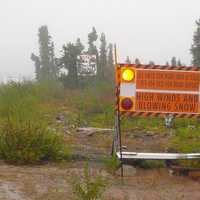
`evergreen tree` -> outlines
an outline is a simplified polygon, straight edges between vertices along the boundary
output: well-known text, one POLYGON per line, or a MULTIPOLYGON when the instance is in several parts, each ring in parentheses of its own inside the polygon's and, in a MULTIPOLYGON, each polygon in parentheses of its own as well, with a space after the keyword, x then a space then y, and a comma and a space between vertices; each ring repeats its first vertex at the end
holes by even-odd
POLYGON ((153 61, 149 61, 149 65, 155 65, 155 63, 153 61))
POLYGON ((171 62, 171 66, 177 66, 177 64, 176 57, 172 57, 171 62))
POLYGON ((167 66, 169 66, 169 62, 167 60, 166 65, 167 66))
POLYGON ((130 60, 129 56, 127 56, 125 62, 125 63, 130 64, 131 64, 131 60, 130 60))
POLYGON ((107 58, 109 67, 112 66, 113 68, 113 61, 114 63, 113 54, 113 45, 110 43, 108 46, 108 60, 107 58))
POLYGON ((141 64, 139 59, 137 57, 135 60, 135 64, 138 65, 140 65, 141 64))
POLYGON ((56 65, 55 50, 54 42, 51 42, 49 46, 49 66, 50 64, 49 68, 50 72, 50 77, 54 79, 56 79, 58 75, 59 71, 59 69, 57 65, 56 65))
POLYGON ((80 55, 84 49, 84 46, 81 42, 80 38, 77 38, 76 45, 75 45, 77 49, 77 54, 80 55))
POLYGON ((31 59, 35 64, 35 68, 36 80, 39 80, 40 79, 40 75, 41 63, 39 56, 36 56, 33 52, 31 55, 31 59))
POLYGON ((179 59, 177 63, 178 66, 182 66, 181 60, 179 59))
POLYGON ((78 38, 75 44, 71 43, 67 43, 67 44, 63 46, 63 50, 64 54, 62 58, 61 59, 64 66, 68 71, 68 75, 66 76, 64 76, 60 79, 63 79, 64 84, 68 86, 69 87, 76 87, 78 86, 78 82, 77 65, 77 56, 81 54, 84 49, 84 45, 81 42, 80 38, 78 38))
POLYGON ((39 50, 41 62, 41 75, 42 79, 45 78, 45 79, 50 76, 50 50, 49 46, 51 38, 49 35, 47 26, 42 26, 39 28, 39 32, 38 34, 39 38, 40 52, 39 50))
POLYGON ((100 37, 100 43, 101 41, 100 47, 99 62, 99 76, 100 78, 104 78, 105 77, 107 62, 107 50, 106 37, 104 33, 102 33, 100 37))
POLYGON ((88 50, 88 54, 93 55, 91 54, 98 55, 98 51, 95 45, 94 46, 94 42, 96 42, 98 38, 98 37, 95 27, 92 28, 92 33, 91 31, 88 35, 88 42, 89 46, 88 50))
POLYGON ((197 22, 196 20, 197 29, 194 33, 193 39, 193 43, 190 51, 191 51, 193 58, 192 62, 193 64, 194 65, 200 67, 200 18, 197 22))
POLYGON ((108 67, 107 68, 105 77, 107 81, 111 81, 112 84, 114 80, 115 69, 114 65, 113 52, 113 45, 110 43, 108 46, 108 50, 107 65, 108 67))
POLYGON ((36 54, 31 54, 31 58, 35 63, 35 67, 36 79, 39 80, 48 80, 55 79, 57 76, 58 70, 55 64, 55 57, 54 48, 54 44, 50 35, 49 36, 48 28, 46 25, 40 27, 38 32, 39 42, 39 56, 34 55, 36 54))
POLYGON ((64 84, 70 87, 76 87, 78 84, 78 79, 76 63, 77 61, 77 56, 79 55, 80 51, 81 50, 77 48, 77 46, 72 43, 66 43, 68 44, 63 46, 63 50, 64 54, 62 58, 62 62, 64 63, 64 67, 68 70, 68 75, 65 77, 63 77, 64 81, 64 84))

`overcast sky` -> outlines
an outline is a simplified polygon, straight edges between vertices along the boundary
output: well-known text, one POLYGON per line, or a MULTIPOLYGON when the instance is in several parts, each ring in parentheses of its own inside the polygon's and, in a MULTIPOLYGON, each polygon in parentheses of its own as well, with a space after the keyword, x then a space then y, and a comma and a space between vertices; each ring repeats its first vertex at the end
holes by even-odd
POLYGON ((45 24, 48 25, 49 31, 54 40, 57 54, 59 57, 59 51, 64 43, 71 41, 75 41, 78 36, 83 42, 87 43, 87 35, 90 31, 92 26, 95 26, 98 33, 105 32, 108 41, 117 43, 120 60, 124 61, 127 55, 132 59, 139 58, 142 62, 146 63, 152 60, 158 64, 164 64, 174 55, 187 65, 191 65, 191 56, 189 51, 192 41, 193 33, 196 27, 195 22, 200 16, 200 0, 0 0, 0 77, 7 75, 16 75, 20 74, 26 76, 34 75, 34 65, 30 59, 31 52, 38 53, 38 39, 37 37, 38 27, 45 24))

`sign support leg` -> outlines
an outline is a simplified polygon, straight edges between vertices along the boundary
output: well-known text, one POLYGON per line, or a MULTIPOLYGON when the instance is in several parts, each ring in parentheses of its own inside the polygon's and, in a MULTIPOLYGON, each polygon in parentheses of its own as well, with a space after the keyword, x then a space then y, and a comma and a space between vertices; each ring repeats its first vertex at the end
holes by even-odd
POLYGON ((117 115, 117 119, 118 127, 118 131, 119 145, 120 156, 121 168, 121 176, 123 179, 123 166, 122 151, 122 144, 121 129, 121 118, 118 110, 117 115))

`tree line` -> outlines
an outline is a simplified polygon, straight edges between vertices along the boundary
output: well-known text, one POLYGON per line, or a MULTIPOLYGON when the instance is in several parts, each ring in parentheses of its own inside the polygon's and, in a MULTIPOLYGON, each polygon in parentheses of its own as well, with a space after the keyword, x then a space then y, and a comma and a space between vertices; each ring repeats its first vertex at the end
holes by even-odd
POLYGON ((98 34, 94 26, 88 34, 88 48, 86 49, 85 45, 81 41, 79 37, 75 42, 68 42, 62 46, 62 54, 58 59, 55 55, 55 49, 54 44, 48 30, 48 28, 45 24, 38 29, 39 55, 31 54, 31 58, 35 65, 35 72, 37 81, 48 80, 56 80, 60 79, 67 86, 74 86, 76 87, 80 80, 79 79, 76 66, 77 62, 77 56, 83 54, 96 55, 97 65, 97 70, 98 72, 95 78, 97 80, 106 80, 110 79, 110 75, 114 74, 113 61, 113 43, 107 43, 106 37, 105 33, 98 34), (66 69, 68 73, 67 74, 61 73, 61 69, 66 69), (96 44, 99 38, 100 44, 99 48, 96 44))
MULTIPOLYGON (((58 59, 55 55, 55 50, 54 43, 46 25, 43 25, 38 30, 39 55, 31 54, 31 58, 35 64, 35 72, 37 81, 48 80, 56 80, 60 79, 67 86, 77 86, 80 81, 80 77, 78 77, 76 64, 77 60, 77 56, 83 54, 96 55, 97 61, 97 76, 92 80, 99 80, 108 81, 114 77, 113 58, 113 44, 107 42, 105 33, 98 34, 94 26, 88 34, 88 44, 86 48, 79 38, 74 42, 68 42, 62 46, 62 54, 58 59), (61 69, 65 69, 69 72, 66 74, 60 73, 61 69), (100 44, 99 48, 96 43, 99 39, 100 44)), ((200 19, 195 22, 197 27, 194 33, 192 45, 190 51, 192 55, 192 65, 200 67, 200 19)), ((170 62, 166 62, 166 65, 177 66, 184 66, 186 65, 174 56, 170 62)), ((133 62, 128 55, 124 63, 131 63, 140 64, 140 61, 137 57, 133 62)), ((154 61, 149 61, 149 65, 155 65, 154 61)))

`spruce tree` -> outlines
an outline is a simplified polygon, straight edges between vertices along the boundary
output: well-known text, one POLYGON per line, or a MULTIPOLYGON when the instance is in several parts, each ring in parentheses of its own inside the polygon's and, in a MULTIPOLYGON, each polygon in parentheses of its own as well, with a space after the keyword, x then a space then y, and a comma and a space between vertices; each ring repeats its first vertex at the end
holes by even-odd
POLYGON ((167 66, 169 66, 169 62, 167 60, 166 65, 167 66))
POLYGON ((130 60, 129 56, 127 56, 125 62, 125 63, 130 64, 131 64, 131 60, 130 60))
POLYGON ((140 65, 141 64, 139 59, 137 57, 135 60, 135 64, 138 65, 140 65))
POLYGON ((171 62, 171 66, 177 66, 177 64, 176 57, 172 57, 171 62))
POLYGON ((99 69, 99 57, 97 48, 94 43, 97 41, 98 37, 95 27, 93 27, 91 32, 88 35, 88 45, 89 45, 87 53, 90 55, 96 55, 97 71, 97 76, 100 77, 101 75, 101 69, 100 71, 99 69), (100 73, 99 75, 99 70, 100 72, 100 73))
POLYGON ((39 51, 41 62, 41 76, 39 76, 43 79, 45 79, 50 76, 50 51, 49 46, 51 37, 49 35, 47 26, 41 26, 39 29, 38 38, 39 36, 39 42, 40 48, 39 46, 39 51))
POLYGON ((112 66, 113 68, 113 61, 114 63, 113 54, 113 45, 110 43, 108 46, 108 60, 107 58, 109 67, 112 66))
POLYGON ((88 54, 93 55, 91 54, 98 55, 98 51, 95 45, 94 46, 94 42, 96 42, 98 38, 98 37, 95 27, 93 27, 92 30, 88 35, 88 42, 89 46, 88 50, 88 54))
POLYGON ((41 62, 39 56, 36 56, 33 52, 31 55, 31 59, 35 64, 35 70, 36 80, 40 80, 40 76, 41 62))
POLYGON ((77 54, 80 55, 84 49, 84 46, 81 42, 80 38, 77 38, 75 46, 76 46, 77 50, 77 54))
POLYGON ((153 61, 149 61, 149 65, 155 65, 155 63, 153 61))
POLYGON ((68 70, 68 74, 66 77, 62 77, 64 78, 64 84, 70 87, 76 87, 78 84, 78 80, 77 69, 76 65, 78 52, 76 45, 75 45, 72 43, 67 43, 67 44, 63 46, 63 50, 64 54, 62 58, 62 60, 66 69, 68 70))
POLYGON ((100 37, 100 43, 101 41, 100 47, 99 62, 99 69, 98 69, 100 74, 99 75, 99 76, 102 80, 105 76, 107 63, 107 48, 106 37, 104 33, 102 33, 100 37))
POLYGON ((197 28, 195 32, 194 31, 193 39, 193 43, 190 51, 191 51, 193 58, 192 63, 195 67, 196 66, 200 67, 200 19, 197 21, 196 22, 197 28))
POLYGON ((55 61, 54 44, 50 35, 49 36, 48 28, 45 24, 44 26, 41 26, 38 31, 39 43, 39 56, 36 56, 36 55, 32 53, 31 55, 31 59, 35 62, 35 67, 36 79, 41 81, 42 80, 49 80, 56 79, 58 71, 56 64, 55 66, 55 61))
POLYGON ((178 66, 182 66, 181 60, 179 59, 177 63, 178 66))

